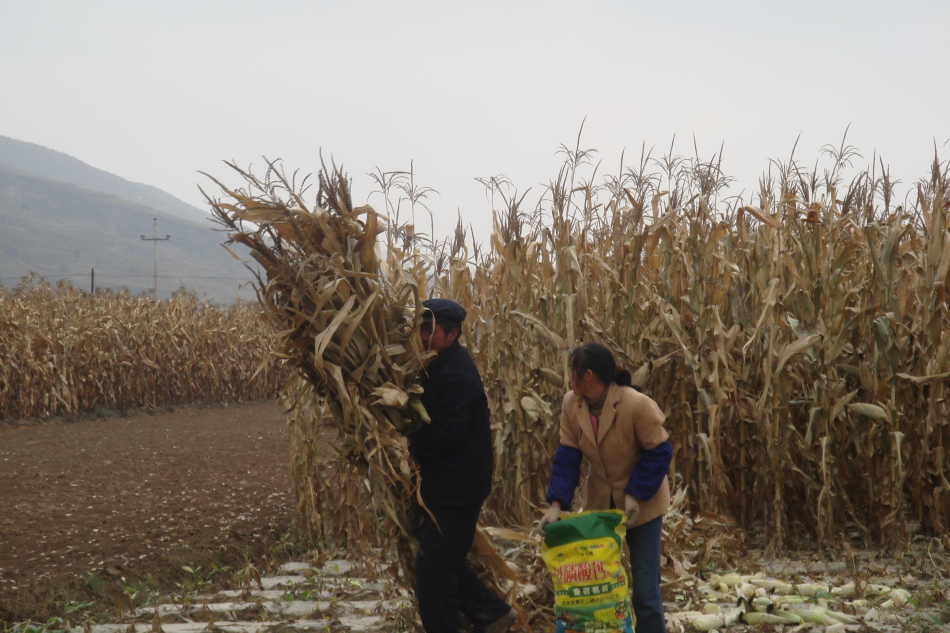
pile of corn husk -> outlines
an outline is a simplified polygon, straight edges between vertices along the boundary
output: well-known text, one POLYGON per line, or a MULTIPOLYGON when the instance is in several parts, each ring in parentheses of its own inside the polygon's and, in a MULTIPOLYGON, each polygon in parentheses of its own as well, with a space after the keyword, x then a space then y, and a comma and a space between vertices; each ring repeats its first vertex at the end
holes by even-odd
POLYGON ((677 587, 689 582, 695 583, 698 571, 710 568, 730 568, 742 562, 746 550, 744 533, 733 520, 725 516, 711 512, 691 513, 687 506, 687 489, 680 487, 673 491, 670 507, 663 519, 662 554, 664 562, 662 573, 664 586, 677 587))
POLYGON ((684 601, 690 609, 667 613, 667 631, 709 631, 735 628, 747 630, 743 625, 751 625, 757 630, 782 630, 786 627, 798 627, 808 630, 818 629, 833 633, 855 630, 868 630, 868 625, 878 628, 882 625, 903 631, 917 604, 911 592, 896 585, 851 581, 836 586, 828 582, 803 580, 797 582, 777 579, 760 573, 743 575, 734 572, 714 575, 695 586, 697 599, 684 601))
MULTIPOLYGON (((417 529, 424 509, 419 502, 417 469, 409 455, 405 434, 430 420, 418 397, 420 372, 435 353, 423 351, 417 330, 425 297, 427 260, 413 253, 389 247, 384 258, 377 247, 377 235, 387 229, 386 220, 368 206, 353 208, 346 177, 337 169, 320 171, 313 204, 304 200, 309 188, 305 179, 299 183, 282 171, 279 164, 270 163, 262 179, 231 164, 244 181, 244 188, 230 188, 215 179, 224 195, 222 199, 209 199, 217 221, 228 230, 228 243, 246 246, 260 268, 256 290, 268 319, 278 334, 276 355, 296 370, 283 390, 283 401, 291 409, 296 457, 293 470, 298 497, 298 519, 311 539, 346 534, 349 546, 396 548, 403 583, 412 586, 417 529), (319 431, 326 426, 336 431, 332 442, 340 458, 332 468, 316 458, 318 451, 302 450, 302 445, 326 441, 319 431), (345 528, 335 532, 327 523, 337 517, 345 521, 345 528), (318 511, 328 503, 337 511, 328 516, 318 511)), ((488 568, 508 568, 485 537, 480 535, 479 557, 488 568)))

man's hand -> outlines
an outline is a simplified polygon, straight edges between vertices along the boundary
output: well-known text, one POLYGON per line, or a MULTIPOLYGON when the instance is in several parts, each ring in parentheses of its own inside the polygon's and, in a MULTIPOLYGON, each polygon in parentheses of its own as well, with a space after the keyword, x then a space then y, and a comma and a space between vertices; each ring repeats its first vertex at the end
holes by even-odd
POLYGON ((625 524, 627 528, 633 527, 638 517, 640 509, 639 502, 636 498, 628 494, 625 497, 625 501, 624 516, 626 517, 625 524))
POLYGON ((561 510, 559 502, 555 501, 543 516, 536 530, 537 533, 542 535, 544 534, 543 527, 559 520, 561 510))

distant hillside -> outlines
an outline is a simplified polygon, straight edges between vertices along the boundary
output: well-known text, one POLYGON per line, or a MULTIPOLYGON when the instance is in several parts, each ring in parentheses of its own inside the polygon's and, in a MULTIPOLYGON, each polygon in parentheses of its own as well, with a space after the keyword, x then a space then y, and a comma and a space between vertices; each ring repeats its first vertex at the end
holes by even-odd
POLYGON ((113 195, 151 208, 166 214, 202 223, 209 217, 207 213, 178 199, 173 196, 150 185, 131 182, 92 166, 63 153, 34 144, 0 136, 0 166, 24 174, 113 195))
MULTIPOLYGON (((152 219, 157 217, 159 237, 170 235, 172 239, 157 243, 159 297, 165 297, 182 286, 218 303, 232 303, 237 296, 239 285, 252 279, 251 273, 221 246, 224 236, 206 213, 201 224, 175 217, 115 196, 0 168, 0 284, 11 287, 16 285, 20 277, 32 271, 52 281, 68 277, 80 288, 90 287, 90 270, 95 269, 96 287, 128 288, 135 293, 151 290, 153 280, 153 243, 141 240, 141 236, 152 237, 152 219)), ((245 288, 240 294, 243 299, 254 299, 253 289, 245 288)))

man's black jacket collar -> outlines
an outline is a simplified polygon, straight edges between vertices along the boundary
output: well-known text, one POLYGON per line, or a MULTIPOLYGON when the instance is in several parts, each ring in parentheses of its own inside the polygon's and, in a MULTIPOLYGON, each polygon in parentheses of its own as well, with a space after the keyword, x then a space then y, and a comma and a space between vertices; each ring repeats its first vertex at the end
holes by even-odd
POLYGON ((463 349, 457 339, 456 341, 437 356, 425 369, 426 374, 431 375, 437 374, 443 367, 463 349))

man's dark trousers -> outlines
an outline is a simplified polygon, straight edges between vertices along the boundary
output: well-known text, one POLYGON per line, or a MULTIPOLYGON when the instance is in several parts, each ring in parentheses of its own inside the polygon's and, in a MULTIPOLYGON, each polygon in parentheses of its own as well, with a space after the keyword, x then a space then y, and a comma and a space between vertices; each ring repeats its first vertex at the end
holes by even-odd
POLYGON ((464 613, 477 630, 507 614, 510 607, 486 588, 466 562, 466 556, 471 548, 482 503, 459 506, 427 506, 435 517, 438 527, 427 514, 421 535, 419 553, 416 559, 416 591, 423 627, 427 633, 457 633, 459 629, 459 612, 464 613))

